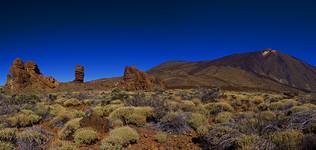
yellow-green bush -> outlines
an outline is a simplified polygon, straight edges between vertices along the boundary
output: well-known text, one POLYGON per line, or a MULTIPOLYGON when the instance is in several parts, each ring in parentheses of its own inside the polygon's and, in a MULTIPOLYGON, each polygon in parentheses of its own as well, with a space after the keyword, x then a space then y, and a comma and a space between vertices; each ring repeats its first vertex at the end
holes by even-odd
POLYGON ((290 108, 299 104, 300 103, 292 99, 286 99, 276 102, 271 103, 269 108, 272 110, 282 110, 290 108))
POLYGON ((129 127, 125 126, 127 127, 123 127, 117 128, 111 131, 109 136, 102 140, 101 144, 100 149, 105 150, 109 150, 120 149, 123 147, 128 145, 129 144, 135 143, 139 140, 139 136, 137 132, 133 129, 129 127))
POLYGON ((0 141, 0 150, 15 150, 16 149, 14 145, 11 143, 0 141))
POLYGON ((16 134, 17 129, 15 128, 3 128, 5 129, 1 129, 0 132, 0 140, 3 141, 12 141, 14 138, 15 140, 16 134))
POLYGON ((80 118, 84 116, 84 112, 83 112, 79 110, 66 108, 58 104, 56 105, 52 105, 50 108, 50 114, 54 116, 55 116, 50 122, 51 125, 53 125, 60 122, 66 122, 72 119, 76 118, 80 118))
POLYGON ((233 112, 234 110, 234 109, 229 103, 223 102, 218 102, 216 103, 210 103, 205 105, 205 107, 211 115, 212 114, 216 114, 224 111, 233 112))
POLYGON ((74 138, 75 143, 80 144, 85 144, 89 145, 94 143, 97 139, 97 135, 96 131, 92 130, 94 129, 84 128, 80 128, 82 129, 79 129, 75 132, 73 136, 74 138))
POLYGON ((13 116, 7 118, 7 120, 10 126, 17 127, 23 127, 30 126, 34 124, 39 122, 41 119, 41 117, 35 114, 33 111, 29 110, 21 110, 21 111, 13 116))
POLYGON ((43 103, 37 103, 34 110, 35 113, 40 116, 44 116, 44 115, 48 114, 49 110, 49 106, 48 106, 43 103))
POLYGON ((204 126, 208 126, 208 120, 204 115, 197 113, 192 113, 190 119, 188 120, 188 124, 195 130, 196 130, 200 127, 204 126))
POLYGON ((163 132, 160 132, 154 136, 155 141, 160 142, 158 143, 163 143, 167 141, 167 137, 168 135, 167 134, 163 132))
POLYGON ((56 146, 52 148, 49 149, 51 150, 77 150, 78 148, 79 147, 75 144, 67 142, 61 142, 60 145, 56 146))
POLYGON ((218 114, 215 118, 215 122, 220 123, 226 123, 231 121, 232 119, 233 114, 229 112, 222 112, 218 114))
POLYGON ((296 149, 299 144, 300 146, 303 137, 303 133, 301 131, 295 130, 285 130, 287 131, 276 132, 269 135, 269 139, 279 148, 286 149, 296 149))
POLYGON ((236 138, 237 139, 233 142, 237 150, 251 150, 255 148, 257 146, 255 145, 254 145, 256 141, 257 141, 261 138, 256 135, 243 135, 243 136, 236 138))
POLYGON ((299 106, 295 106, 290 109, 289 112, 294 113, 305 111, 312 110, 316 110, 316 105, 308 103, 309 104, 304 104, 299 106))
POLYGON ((72 136, 75 131, 80 128, 80 122, 82 118, 75 118, 77 119, 73 119, 67 122, 63 128, 58 132, 58 135, 60 139, 65 139, 72 136))
POLYGON ((115 110, 123 106, 124 105, 111 105, 113 104, 104 106, 99 105, 93 108, 93 111, 97 116, 102 117, 106 117, 115 110))
POLYGON ((112 112, 109 116, 110 121, 111 120, 115 120, 119 119, 123 121, 125 125, 126 124, 131 124, 139 126, 141 126, 145 125, 146 121, 146 118, 153 116, 153 112, 154 112, 153 108, 149 107, 121 107, 112 112))
POLYGON ((70 98, 72 99, 69 99, 65 101, 64 101, 63 105, 67 107, 72 106, 76 106, 80 105, 80 101, 79 100, 75 98, 70 98))
POLYGON ((271 111, 264 111, 259 113, 259 117, 261 120, 270 121, 277 119, 276 118, 276 114, 271 111))

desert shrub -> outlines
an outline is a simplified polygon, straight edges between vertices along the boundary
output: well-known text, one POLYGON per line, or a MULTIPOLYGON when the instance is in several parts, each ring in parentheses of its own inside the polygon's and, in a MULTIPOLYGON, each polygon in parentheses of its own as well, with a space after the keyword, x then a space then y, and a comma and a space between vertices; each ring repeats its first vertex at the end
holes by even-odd
POLYGON ((167 134, 163 132, 160 132, 154 136, 155 141, 156 141, 160 143, 165 143, 167 141, 167 137, 168 135, 167 134))
POLYGON ((198 90, 199 94, 199 97, 203 103, 207 103, 216 101, 216 99, 222 95, 222 93, 220 89, 218 88, 208 89, 202 88, 198 90))
POLYGON ((260 121, 256 118, 245 118, 240 120, 239 120, 237 124, 236 122, 236 127, 240 132, 248 134, 254 134, 260 132, 260 121))
POLYGON ((278 149, 297 149, 300 144, 301 144, 303 136, 303 133, 297 130, 287 130, 279 132, 272 133, 274 134, 269 135, 269 139, 275 144, 278 149))
POLYGON ((264 102, 264 98, 261 96, 253 96, 252 98, 252 102, 257 105, 263 103, 264 102))
POLYGON ((56 116, 50 121, 50 126, 55 127, 61 127, 68 121, 75 118, 80 118, 84 116, 85 115, 82 111, 74 109, 66 109, 66 108, 62 106, 57 104, 50 107, 50 113, 52 116, 56 116))
POLYGON ((16 148, 14 147, 16 146, 11 143, 0 141, 0 150, 15 150, 16 148))
POLYGON ((99 105, 93 108, 93 111, 97 116, 102 117, 106 117, 115 110, 121 107, 123 107, 123 105, 116 105, 110 104, 112 105, 107 105, 103 106, 99 105))
POLYGON ((112 128, 115 128, 124 126, 124 124, 120 119, 116 119, 116 120, 111 121, 112 128))
POLYGON ((262 103, 258 105, 257 104, 257 109, 260 111, 265 111, 269 110, 269 105, 266 103, 262 103))
POLYGON ((295 113, 305 111, 312 110, 316 110, 316 105, 312 104, 302 104, 304 105, 296 106, 292 107, 289 111, 288 113, 291 114, 291 113, 295 113))
POLYGON ((113 89, 111 93, 111 99, 113 100, 117 100, 118 99, 123 100, 128 98, 128 96, 127 92, 118 88, 114 89, 113 89))
POLYGON ((43 117, 47 115, 49 112, 49 106, 48 106, 43 103, 37 103, 34 109, 33 110, 36 114, 43 117))
POLYGON ((215 122, 220 123, 226 123, 231 121, 233 116, 233 114, 229 112, 222 112, 218 114, 215 118, 215 122))
POLYGON ((52 150, 77 150, 78 148, 79 147, 75 144, 67 142, 61 142, 60 144, 49 149, 52 150))
POLYGON ((186 112, 194 112, 196 109, 196 105, 191 101, 184 101, 180 103, 180 109, 186 112))
POLYGON ((11 101, 13 105, 14 104, 18 105, 23 104, 35 104, 40 101, 39 97, 35 95, 30 95, 20 94, 22 95, 13 96, 11 101))
POLYGON ((198 130, 197 129, 203 126, 208 126, 208 120, 204 115, 197 113, 192 113, 189 120, 188 119, 188 123, 194 130, 198 130))
POLYGON ((210 103, 205 105, 205 107, 211 115, 212 114, 216 114, 224 111, 233 112, 234 110, 234 108, 229 104, 225 102, 218 102, 216 103, 210 103))
POLYGON ((23 127, 30 126, 34 124, 39 122, 41 119, 41 117, 35 114, 33 111, 29 110, 22 110, 17 114, 16 114, 13 116, 7 118, 8 124, 13 127, 23 127))
POLYGON ((123 121, 125 125, 130 124, 141 126, 145 125, 146 121, 146 119, 152 116, 153 116, 153 109, 150 107, 121 107, 112 112, 109 116, 110 120, 115 120, 119 119, 123 121))
POLYGON ((200 138, 198 142, 199 142, 201 148, 204 149, 233 149, 233 142, 237 137, 241 136, 241 133, 231 128, 223 126, 213 125, 215 126, 211 126, 209 132, 201 137, 200 138))
POLYGON ((121 128, 117 128, 111 131, 109 137, 104 138, 101 142, 101 144, 100 149, 105 150, 117 150, 130 144, 136 143, 139 139, 139 135, 138 134, 135 130, 129 127, 119 127, 121 128))
POLYGON ((301 148, 303 150, 315 150, 316 148, 316 135, 314 134, 308 134, 310 135, 305 135, 302 141, 301 148))
POLYGON ((40 128, 36 128, 34 127, 25 130, 17 134, 17 144, 19 148, 19 149, 28 150, 36 150, 45 149, 46 145, 50 139, 50 134, 48 133, 44 130, 40 128))
POLYGON ((17 129, 15 128, 3 128, 5 129, 1 129, 0 132, 0 140, 3 141, 11 141, 9 142, 15 141, 16 137, 16 133, 17 129))
POLYGON ((75 132, 73 136, 74 136, 74 139, 75 143, 80 144, 85 144, 89 145, 94 143, 97 139, 97 135, 96 131, 92 130, 94 129, 84 128, 80 128, 82 129, 79 129, 75 132))
POLYGON ((254 135, 242 135, 242 136, 235 138, 235 140, 233 142, 233 149, 240 150, 251 150, 268 149, 274 149, 274 144, 268 141, 263 138, 258 137, 260 136, 254 135))
POLYGON ((159 127, 164 131, 170 133, 184 133, 190 130, 190 127, 187 122, 188 117, 185 113, 177 112, 171 112, 169 113, 161 119, 160 124, 159 122, 159 127))
POLYGON ((298 102, 292 99, 287 99, 283 100, 276 102, 271 103, 269 108, 272 110, 286 110, 292 107, 297 105, 298 103, 298 102))
POLYGON ((258 118, 259 116, 259 119, 266 121, 271 121, 276 119, 276 114, 271 111, 262 111, 264 112, 260 112, 258 118))
POLYGON ((161 98, 157 96, 152 97, 148 99, 143 96, 139 94, 137 96, 136 94, 133 98, 124 100, 124 103, 128 105, 128 106, 143 107, 147 106, 148 107, 152 107, 154 110, 154 116, 153 116, 156 121, 158 121, 164 116, 171 110, 170 106, 166 101, 161 98))
POLYGON ((62 104, 66 107, 72 106, 76 106, 80 105, 80 101, 78 99, 72 98, 67 100, 62 104))
POLYGON ((72 136, 75 131, 80 128, 80 120, 83 118, 75 118, 77 119, 73 119, 67 122, 63 128, 58 132, 58 135, 60 139, 66 139, 72 136))

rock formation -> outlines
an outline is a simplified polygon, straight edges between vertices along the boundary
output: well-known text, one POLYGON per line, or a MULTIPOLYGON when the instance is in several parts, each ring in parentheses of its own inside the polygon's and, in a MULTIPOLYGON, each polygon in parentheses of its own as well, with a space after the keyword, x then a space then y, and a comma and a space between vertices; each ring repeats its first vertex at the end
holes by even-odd
POLYGON ((84 67, 80 65, 76 65, 75 74, 75 78, 74 82, 81 83, 85 82, 84 81, 84 67))
POLYGON ((119 87, 121 87, 125 89, 130 91, 137 90, 151 90, 161 88, 165 88, 165 86, 162 81, 158 79, 153 76, 148 75, 148 74, 142 71, 141 71, 134 67, 126 67, 124 73, 123 79, 122 80, 119 84, 119 87))
POLYGON ((23 89, 38 90, 43 90, 56 88, 59 84, 60 83, 53 78, 51 77, 45 77, 40 71, 36 63, 29 61, 24 64, 22 60, 20 58, 16 58, 18 59, 15 59, 10 69, 10 73, 7 77, 7 82, 4 88, 15 91, 25 90, 23 89))

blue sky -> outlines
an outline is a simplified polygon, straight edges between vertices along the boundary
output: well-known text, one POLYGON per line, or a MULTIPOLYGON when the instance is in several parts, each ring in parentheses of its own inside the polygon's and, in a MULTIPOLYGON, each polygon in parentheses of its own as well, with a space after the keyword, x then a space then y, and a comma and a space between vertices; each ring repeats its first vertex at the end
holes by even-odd
POLYGON ((50 75, 61 81, 73 81, 75 64, 83 64, 86 69, 86 79, 91 80, 122 75, 124 67, 128 65, 134 65, 141 69, 146 70, 163 62, 173 60, 186 60, 190 61, 209 60, 231 54, 259 50, 265 48, 273 48, 294 56, 312 65, 316 66, 316 27, 316 16, 315 3, 311 0, 293 1, 251 0, 253 1, 219 0, 136 0, 132 1, 128 0, 49 0, 45 1, 35 0, 0 0, 0 84, 4 84, 10 66, 15 57, 20 57, 24 60, 32 60, 37 62, 42 72, 46 75, 50 75))

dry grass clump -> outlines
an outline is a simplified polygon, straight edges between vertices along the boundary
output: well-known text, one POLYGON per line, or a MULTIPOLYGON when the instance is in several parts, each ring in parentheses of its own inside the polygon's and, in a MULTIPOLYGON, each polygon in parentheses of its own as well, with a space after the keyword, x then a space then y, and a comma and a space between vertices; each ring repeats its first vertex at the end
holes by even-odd
POLYGON ((121 107, 112 112, 109 116, 109 119, 112 121, 119 119, 126 125, 128 124, 132 124, 138 126, 144 126, 146 122, 147 118, 152 117, 154 113, 154 112, 153 108, 149 107, 121 107))
POLYGON ((231 121, 232 121, 233 114, 229 112, 222 112, 218 114, 215 118, 215 122, 218 123, 227 123, 231 121))
POLYGON ((72 136, 75 131, 80 128, 80 120, 83 118, 75 118, 77 119, 73 119, 67 122, 64 126, 58 133, 59 138, 62 139, 66 139, 72 136))
POLYGON ((66 107, 73 106, 77 106, 81 104, 79 100, 75 98, 70 98, 72 99, 69 99, 63 102, 63 105, 66 107))
POLYGON ((75 131, 75 132, 73 136, 74 138, 75 143, 80 144, 85 144, 89 145, 94 143, 97 139, 97 132, 95 130, 88 128, 82 128, 75 131))
POLYGON ((11 143, 0 141, 0 150, 15 150, 16 148, 14 147, 16 146, 11 143))
POLYGON ((50 125, 54 127, 61 127, 68 121, 75 118, 80 118, 84 116, 84 112, 83 112, 79 110, 66 108, 58 104, 50 106, 50 114, 55 117, 50 121, 50 125))
POLYGON ((46 105, 43 103, 37 103, 34 109, 33 110, 36 114, 43 117, 47 115, 49 113, 49 109, 50 109, 48 105, 46 105))
POLYGON ((67 142, 63 141, 61 142, 57 145, 50 148, 50 150, 77 150, 78 148, 77 144, 71 143, 73 142, 67 142))
POLYGON ((301 144, 303 137, 303 133, 301 131, 295 130, 286 130, 284 131, 278 132, 272 133, 274 134, 269 135, 269 139, 275 144, 278 149, 294 149, 292 150, 299 148, 297 147, 301 144))
POLYGON ((211 103, 207 104, 204 106, 208 111, 211 114, 215 114, 226 111, 231 112, 235 111, 234 110, 234 109, 229 103, 225 102, 219 102, 215 103, 211 103))
POLYGON ((161 132, 160 132, 154 136, 155 141, 157 141, 159 143, 165 143, 167 141, 167 137, 168 137, 167 133, 161 132))
POLYGON ((259 139, 261 138, 256 135, 244 135, 239 137, 234 141, 234 147, 238 150, 248 150, 255 149, 255 147, 259 148, 258 146, 260 145, 255 145, 256 143, 256 141, 261 140, 259 139))
POLYGON ((105 150, 117 150, 121 149, 121 148, 137 142, 139 140, 139 136, 137 132, 133 129, 129 127, 126 126, 124 127, 117 128, 111 131, 110 130, 110 135, 102 140, 101 144, 100 149, 105 150))
POLYGON ((8 118, 7 119, 9 125, 13 127, 23 127, 30 126, 37 123, 41 120, 41 117, 35 114, 33 111, 29 110, 21 110, 21 111, 13 116, 12 116, 8 118))

